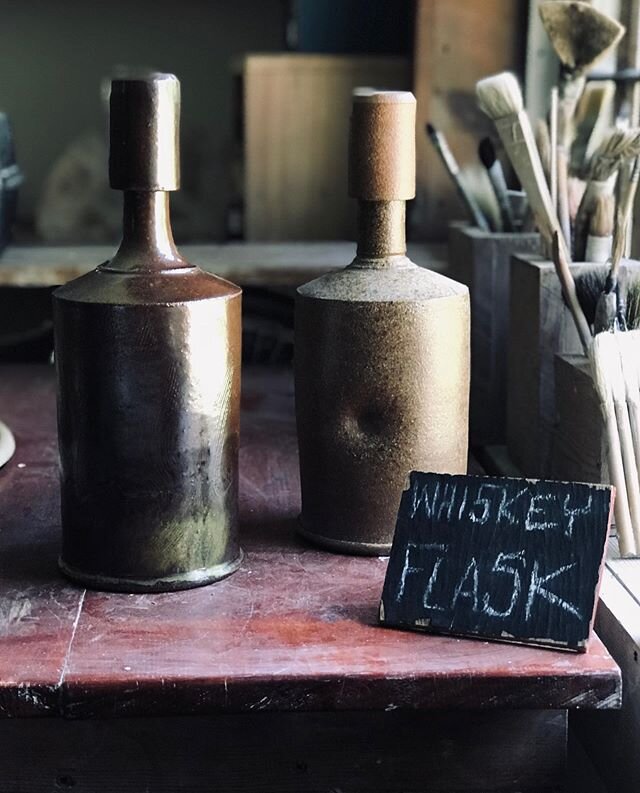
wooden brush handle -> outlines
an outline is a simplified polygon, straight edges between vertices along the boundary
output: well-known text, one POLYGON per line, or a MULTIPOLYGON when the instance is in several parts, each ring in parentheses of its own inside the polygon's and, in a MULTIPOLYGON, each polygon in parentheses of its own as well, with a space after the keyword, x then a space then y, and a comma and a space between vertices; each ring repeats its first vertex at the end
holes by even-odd
POLYGON ((556 231, 553 237, 553 259, 556 271, 561 285, 562 291, 575 323, 585 355, 588 355, 592 342, 591 332, 587 321, 578 301, 574 279, 570 271, 567 259, 561 244, 562 240, 560 233, 556 231))
MULTIPOLYGON (((557 215, 553 206, 539 154, 529 120, 525 110, 518 113, 496 120, 495 125, 519 180, 528 197, 530 206, 541 234, 546 241, 550 244, 554 233, 560 231, 557 215)), ((562 237, 560 245, 566 260, 570 259, 569 251, 562 237)))
POLYGON ((590 219, 595 209, 597 199, 601 196, 612 195, 615 187, 616 175, 605 181, 590 180, 587 185, 579 206, 574 225, 574 252, 576 261, 584 261, 586 254, 586 244, 590 219))
POLYGON ((615 510, 615 519, 619 542, 620 554, 624 557, 635 556, 637 552, 629 508, 628 496, 625 479, 622 454, 615 413, 612 403, 608 403, 608 407, 603 405, 607 446, 607 456, 611 483, 616 487, 615 510))
POLYGON ((637 401, 633 402, 628 402, 629 415, 632 434, 634 442, 634 450, 636 461, 636 465, 640 472, 640 405, 637 401))
POLYGON ((635 455, 632 430, 626 401, 616 401, 615 406, 615 412, 626 486, 630 516, 636 549, 640 548, 640 483, 635 455))
POLYGON ((569 195, 568 178, 569 174, 568 153, 567 148, 561 143, 557 148, 557 195, 558 217, 564 240, 568 249, 571 249, 571 228, 569 206, 569 195))

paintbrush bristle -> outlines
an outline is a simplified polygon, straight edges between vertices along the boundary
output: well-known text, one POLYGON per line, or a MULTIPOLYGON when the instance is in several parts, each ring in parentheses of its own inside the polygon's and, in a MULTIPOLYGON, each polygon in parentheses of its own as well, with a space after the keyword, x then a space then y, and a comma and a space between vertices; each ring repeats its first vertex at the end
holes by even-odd
POLYGON ((593 326, 595 320, 596 308, 598 300, 604 289, 609 267, 605 264, 581 268, 575 277, 575 284, 578 301, 589 326, 593 326))
POLYGON ((640 277, 629 281, 626 297, 626 319, 628 330, 640 329, 640 277))
POLYGON ((486 169, 490 169, 494 164, 497 158, 494 145, 490 137, 485 137, 480 141, 478 149, 479 158, 486 169))
POLYGON ((613 393, 607 361, 611 353, 611 345, 609 336, 613 342, 613 335, 607 332, 603 332, 596 335, 593 340, 589 353, 593 383, 602 405, 608 405, 613 409, 613 393))
POLYGON ((523 102, 522 93, 517 78, 511 72, 504 72, 482 79, 476 85, 476 94, 479 107, 483 112, 493 120, 516 114, 523 110, 523 102))
POLYGON ((636 409, 640 400, 640 395, 639 388, 640 382, 638 364, 638 360, 640 353, 640 333, 636 330, 616 334, 616 338, 622 365, 622 370, 625 384, 627 403, 635 403, 636 409))
POLYGON ((500 230, 502 226, 499 208, 495 194, 485 168, 478 165, 472 164, 465 167, 464 172, 461 173, 461 177, 467 189, 475 199, 483 215, 487 218, 492 229, 500 230))
POLYGON ((601 195, 596 198, 595 208, 590 218, 589 227, 589 234, 595 237, 608 237, 613 235, 615 208, 615 200, 613 195, 601 195))
POLYGON ((577 215, 578 209, 586 188, 586 183, 582 180, 575 176, 571 176, 568 178, 567 189, 570 221, 573 224, 577 215))
POLYGON ((567 70, 575 74, 582 74, 592 67, 617 45, 624 34, 625 28, 611 16, 599 11, 588 2, 557 0, 548 0, 539 5, 539 13, 544 27, 559 58, 567 70))
POLYGON ((574 122, 576 129, 576 135, 571 150, 571 162, 572 170, 581 176, 587 176, 588 162, 593 153, 601 142, 612 121, 616 87, 613 81, 587 83, 577 106, 574 122))
POLYGON ((596 181, 606 181, 618 170, 623 162, 640 155, 640 128, 634 127, 626 130, 615 129, 610 132, 598 147, 592 156, 589 167, 589 178, 596 181))

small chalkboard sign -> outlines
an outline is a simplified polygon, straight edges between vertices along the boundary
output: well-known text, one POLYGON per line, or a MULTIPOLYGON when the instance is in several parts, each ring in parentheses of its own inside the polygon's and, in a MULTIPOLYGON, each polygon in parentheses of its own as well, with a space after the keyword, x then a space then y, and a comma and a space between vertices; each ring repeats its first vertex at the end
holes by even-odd
POLYGON ((520 479, 411 472, 409 486, 402 496, 380 607, 380 621, 388 626, 585 651, 592 624, 613 502, 613 489, 607 486, 520 479))

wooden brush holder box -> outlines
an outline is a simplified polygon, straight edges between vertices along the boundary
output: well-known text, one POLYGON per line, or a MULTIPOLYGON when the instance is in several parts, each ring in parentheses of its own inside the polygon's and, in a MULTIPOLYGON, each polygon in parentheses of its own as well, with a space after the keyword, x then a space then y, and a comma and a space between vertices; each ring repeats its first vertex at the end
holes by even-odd
MULTIPOLYGON (((552 262, 539 256, 514 256, 512 260, 510 290, 510 314, 511 318, 508 347, 507 398, 507 446, 510 458, 523 475, 534 477, 551 477, 553 472, 552 439, 557 421, 555 392, 556 378, 556 355, 582 356, 583 352, 573 320, 563 300, 559 281, 552 262)), ((593 268, 593 263, 575 263, 570 266, 575 279, 582 270, 593 268)), ((626 271, 640 273, 640 263, 636 260, 624 260, 626 271)))
POLYGON ((589 362, 585 355, 559 354, 554 357, 555 386, 555 407, 556 419, 552 432, 549 476, 554 479, 593 483, 608 483, 608 478, 602 416, 591 373, 589 362))
POLYGON ((471 382, 470 405, 470 443, 477 446, 504 444, 506 439, 507 365, 509 325, 510 263, 513 254, 531 255, 540 250, 540 236, 536 233, 498 233, 486 232, 462 222, 455 222, 449 226, 448 275, 469 287, 471 304, 471 382))

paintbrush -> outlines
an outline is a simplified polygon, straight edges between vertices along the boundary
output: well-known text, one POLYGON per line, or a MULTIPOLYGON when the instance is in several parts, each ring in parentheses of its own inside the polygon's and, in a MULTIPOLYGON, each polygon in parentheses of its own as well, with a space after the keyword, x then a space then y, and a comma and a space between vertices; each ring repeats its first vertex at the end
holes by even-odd
POLYGON ((543 25, 562 66, 559 88, 557 161, 558 177, 558 211, 559 221, 568 245, 572 245, 568 197, 569 155, 574 136, 574 117, 577 105, 585 84, 585 73, 617 45, 625 30, 615 19, 599 11, 586 2, 565 2, 557 0, 549 0, 540 4, 539 11, 543 25))
POLYGON ((488 175, 485 168, 479 163, 473 163, 464 168, 461 174, 466 188, 471 195, 475 200, 480 210, 487 221, 492 231, 502 231, 502 223, 498 203, 488 175))
POLYGON ((488 232, 491 230, 487 221, 474 198, 466 188, 461 179, 460 174, 460 169, 456 160, 448 145, 444 134, 435 129, 433 125, 429 123, 426 126, 427 133, 442 162, 467 210, 474 224, 482 230, 488 232))
POLYGON ((594 210, 590 218, 589 227, 589 233, 587 239, 585 261, 604 264, 611 257, 614 225, 615 201, 611 194, 597 197, 594 210))
POLYGON ((582 311, 589 326, 592 327, 594 323, 596 307, 600 296, 604 288, 609 268, 605 263, 581 267, 575 277, 575 284, 577 297, 582 311))
POLYGON ((617 211, 614 229, 612 251, 609 270, 603 291, 596 307, 594 327, 596 333, 605 330, 615 329, 617 323, 623 323, 622 330, 626 329, 618 297, 618 280, 620 264, 626 243, 627 228, 631 215, 640 175, 640 161, 636 158, 631 176, 629 180, 629 186, 617 211))
MULTIPOLYGON (((640 345, 640 331, 632 330, 627 332, 615 334, 619 350, 625 386, 628 412, 635 457, 636 471, 640 471, 640 363, 639 359, 640 345)), ((640 551, 640 523, 636 523, 634 529, 637 550, 640 551)))
POLYGON ((544 173, 551 192, 551 143, 549 126, 544 119, 538 119, 534 126, 534 136, 544 173))
POLYGON ((561 101, 567 101, 566 120, 570 122, 573 116, 573 111, 568 103, 572 103, 574 109, 582 91, 587 73, 610 52, 616 47, 625 32, 625 28, 614 18, 596 9, 588 2, 557 0, 547 0, 539 5, 539 13, 544 28, 561 63, 562 70, 559 88, 561 101))
POLYGON ((576 109, 575 118, 575 128, 576 132, 571 151, 571 170, 575 173, 586 178, 585 168, 597 147, 602 141, 613 120, 613 111, 616 87, 613 80, 601 83, 588 83, 585 87, 576 109))
POLYGON ((568 186, 569 216, 572 226, 574 224, 578 209, 586 187, 586 182, 579 178, 571 175, 568 180, 568 186))
MULTIPOLYGON (((551 96, 549 116, 550 142, 550 170, 549 185, 552 204, 556 212, 559 212, 558 199, 558 121, 559 117, 558 100, 558 89, 555 85, 551 90, 551 96)), ((565 233, 565 239, 568 239, 565 233)))
POLYGON ((486 137, 480 141, 478 153, 481 161, 485 168, 495 195, 499 207, 503 231, 509 233, 515 230, 514 218, 508 193, 508 189, 502 165, 497 157, 493 143, 490 138, 486 137))
POLYGON ((562 237, 558 229, 553 233, 552 244, 552 258, 561 286, 563 297, 572 315, 585 355, 589 354, 592 341, 591 330, 579 302, 575 283, 569 267, 569 260, 562 245, 562 237))
POLYGON ((609 474, 612 483, 616 489, 615 508, 615 519, 618 535, 621 556, 634 556, 637 551, 630 511, 621 440, 616 413, 614 398, 614 386, 617 394, 621 391, 619 382, 622 377, 614 334, 604 332, 596 335, 590 348, 589 355, 594 386, 598 396, 604 421, 606 439, 609 474))
POLYGON ((640 329, 640 278, 634 278, 629 280, 626 297, 626 308, 625 315, 627 327, 629 331, 640 329))
MULTIPOLYGON (((527 194, 530 206, 543 239, 550 244, 555 232, 559 231, 559 226, 546 181, 539 154, 528 117, 523 108, 522 94, 517 80, 513 74, 506 72, 480 80, 475 87, 480 109, 494 121, 497 131, 522 187, 527 194)), ((566 246, 563 241, 561 245, 566 258, 569 258, 566 246)))
MULTIPOLYGON (((609 369, 612 387, 612 394, 618 430, 631 521, 637 553, 640 548, 638 543, 640 539, 640 483, 629 411, 629 402, 627 398, 627 387, 621 351, 618 339, 627 334, 617 332, 599 335, 606 336, 606 343, 609 369)), ((633 378, 633 372, 629 372, 629 386, 633 378)), ((633 400, 634 396, 630 388, 630 399, 633 400)), ((636 345, 636 356, 639 351, 636 345)))
POLYGON ((579 207, 574 226, 574 239, 575 255, 577 260, 584 260, 586 252, 586 242, 589 219, 594 210, 597 197, 601 195, 612 195, 614 191, 618 170, 626 162, 640 155, 640 128, 632 128, 625 130, 613 129, 599 146, 592 158, 589 165, 589 176, 584 194, 579 207))

